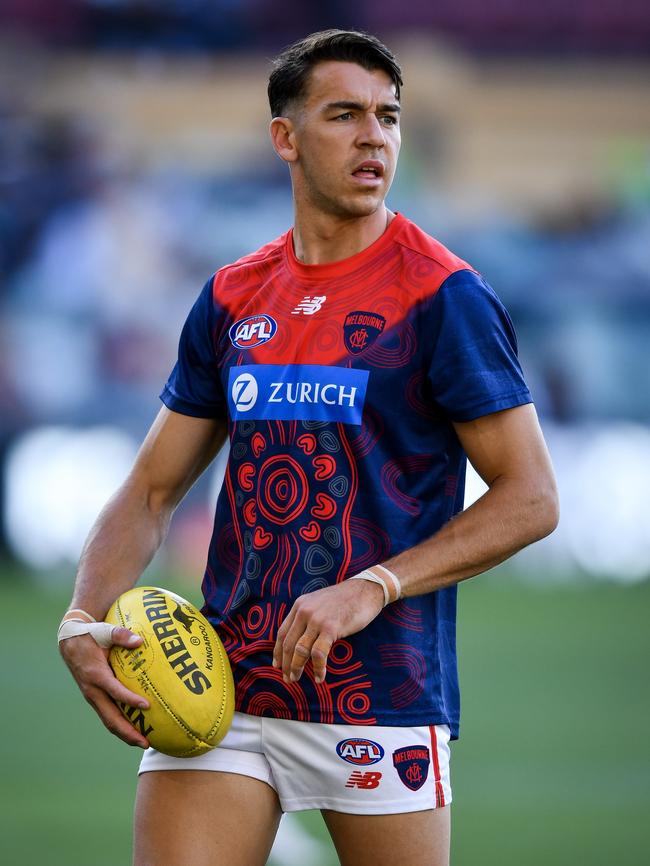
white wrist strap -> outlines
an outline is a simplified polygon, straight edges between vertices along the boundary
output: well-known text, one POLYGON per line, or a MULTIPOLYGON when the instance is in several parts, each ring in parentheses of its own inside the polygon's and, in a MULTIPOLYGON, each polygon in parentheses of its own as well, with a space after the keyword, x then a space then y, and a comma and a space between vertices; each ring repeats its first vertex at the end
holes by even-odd
POLYGON ((402 596, 401 585, 398 577, 389 570, 380 565, 374 565, 372 569, 381 569, 388 576, 392 583, 392 594, 385 579, 369 568, 360 573, 352 576, 347 579, 361 579, 378 584, 382 587, 384 596, 384 607, 391 603, 396 601, 402 596))
POLYGON ((67 612, 59 626, 57 637, 58 642, 74 637, 86 634, 90 634, 98 645, 103 648, 109 648, 113 645, 112 634, 115 626, 105 622, 98 622, 88 613, 80 609, 76 609, 67 612))
POLYGON ((394 573, 381 564, 377 564, 372 568, 379 569, 392 581, 395 597, 390 600, 392 601, 396 601, 402 598, 402 589, 400 580, 394 573))

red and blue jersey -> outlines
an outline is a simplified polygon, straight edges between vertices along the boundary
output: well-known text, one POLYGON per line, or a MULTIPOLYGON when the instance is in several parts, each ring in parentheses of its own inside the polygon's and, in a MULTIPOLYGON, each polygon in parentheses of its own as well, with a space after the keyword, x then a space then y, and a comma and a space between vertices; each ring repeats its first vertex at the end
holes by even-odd
POLYGON ((304 265, 295 258, 291 231, 257 252, 219 270, 204 287, 182 330, 178 361, 161 396, 171 410, 191 416, 228 419, 230 450, 203 582, 204 610, 226 647, 235 676, 237 708, 245 713, 327 723, 401 725, 448 724, 454 737, 458 734, 459 708, 455 639, 456 587, 392 603, 361 632, 333 644, 325 683, 315 684, 309 663, 299 682, 286 684, 271 662, 277 630, 299 595, 334 584, 429 538, 463 507, 466 458, 452 425, 532 401, 517 360, 514 330, 504 307, 479 274, 400 214, 375 243, 350 259, 323 265, 304 265))

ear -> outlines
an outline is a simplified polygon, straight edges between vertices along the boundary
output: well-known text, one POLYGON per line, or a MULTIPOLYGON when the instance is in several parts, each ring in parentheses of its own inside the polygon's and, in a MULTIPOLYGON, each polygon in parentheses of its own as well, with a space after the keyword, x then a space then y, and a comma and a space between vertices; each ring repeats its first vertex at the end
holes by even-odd
POLYGON ((298 160, 298 152, 295 139, 294 125, 291 119, 287 117, 276 117, 271 121, 269 129, 271 139, 274 149, 280 158, 286 162, 292 163, 298 160))

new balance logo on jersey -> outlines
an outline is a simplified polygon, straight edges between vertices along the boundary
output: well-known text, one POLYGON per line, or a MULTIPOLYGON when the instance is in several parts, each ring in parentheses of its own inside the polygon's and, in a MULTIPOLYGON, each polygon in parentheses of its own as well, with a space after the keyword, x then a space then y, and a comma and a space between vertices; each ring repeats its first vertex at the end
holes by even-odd
POLYGON ((368 772, 354 771, 350 776, 345 786, 347 788, 353 788, 355 787, 366 790, 378 788, 382 776, 382 772, 368 772))
POLYGON ((270 341, 277 331, 277 323, 272 317, 265 314, 260 314, 247 317, 239 320, 231 326, 228 333, 233 346, 243 349, 251 349, 270 341))
POLYGON ((296 306, 292 312, 292 315, 312 315, 321 309, 322 305, 326 300, 327 296, 305 296, 296 306))
POLYGON ((231 367, 229 371, 228 398, 232 420, 304 420, 341 422, 360 426, 366 393, 369 371, 335 366, 313 365, 241 365, 231 367))

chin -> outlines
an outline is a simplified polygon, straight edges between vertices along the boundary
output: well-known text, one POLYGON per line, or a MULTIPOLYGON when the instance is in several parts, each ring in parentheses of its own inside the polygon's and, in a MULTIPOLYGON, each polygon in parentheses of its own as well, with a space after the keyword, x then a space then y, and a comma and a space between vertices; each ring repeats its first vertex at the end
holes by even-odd
POLYGON ((371 216, 379 210, 384 203, 383 197, 369 197, 364 199, 346 200, 342 200, 338 202, 340 216, 341 215, 358 218, 371 216))

